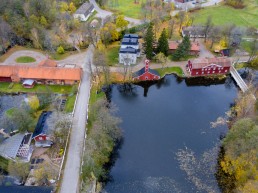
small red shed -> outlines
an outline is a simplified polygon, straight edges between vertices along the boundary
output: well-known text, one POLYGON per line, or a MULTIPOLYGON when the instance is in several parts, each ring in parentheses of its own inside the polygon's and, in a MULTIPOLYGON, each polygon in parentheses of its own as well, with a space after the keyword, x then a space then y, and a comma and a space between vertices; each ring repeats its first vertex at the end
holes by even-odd
POLYGON ((150 69, 149 66, 149 62, 150 62, 149 60, 145 60, 145 67, 144 67, 138 71, 133 74, 133 80, 147 81, 152 80, 156 80, 160 79, 160 77, 159 73, 155 70, 150 69))
POLYGON ((229 58, 225 57, 219 57, 217 58, 201 58, 195 59, 192 61, 189 60, 187 65, 187 69, 191 75, 192 76, 202 76, 211 75, 228 74, 230 71, 231 64, 231 60, 229 58))

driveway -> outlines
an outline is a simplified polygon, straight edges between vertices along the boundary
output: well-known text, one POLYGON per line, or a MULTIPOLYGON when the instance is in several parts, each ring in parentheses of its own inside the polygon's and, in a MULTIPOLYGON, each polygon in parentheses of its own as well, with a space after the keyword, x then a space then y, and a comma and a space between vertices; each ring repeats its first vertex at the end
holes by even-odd
POLYGON ((81 164, 85 133, 86 131, 87 111, 89 99, 90 91, 90 74, 86 64, 89 59, 91 60, 93 53, 92 54, 93 49, 91 45, 85 54, 84 62, 83 66, 83 79, 82 77, 80 88, 78 92, 78 96, 73 120, 72 127, 70 135, 69 146, 67 153, 67 158, 64 170, 61 187, 60 189, 60 193, 75 193, 79 192, 80 184, 80 178, 79 180, 80 172, 80 168, 81 164))
POLYGON ((36 65, 41 61, 46 59, 47 57, 43 54, 39 52, 26 50, 20 50, 22 51, 17 51, 12 54, 2 63, 0 63, 0 65, 11 65, 22 64, 24 63, 17 63, 15 60, 19 57, 24 56, 29 56, 35 59, 36 61, 37 62, 29 63, 25 63, 24 64, 29 65, 36 65))
MULTIPOLYGON (((104 17, 109 16, 113 14, 112 12, 101 9, 98 5, 95 0, 89 0, 94 6, 95 10, 98 12, 96 16, 102 18, 106 18, 104 17)), ((125 17, 125 21, 126 20, 130 22, 130 26, 137 25, 141 24, 142 23, 141 20, 128 17, 125 17)))
POLYGON ((196 41, 199 43, 200 47, 200 51, 199 58, 201 58, 210 57, 210 58, 215 56, 207 49, 202 41, 204 40, 201 40, 197 39, 196 41))

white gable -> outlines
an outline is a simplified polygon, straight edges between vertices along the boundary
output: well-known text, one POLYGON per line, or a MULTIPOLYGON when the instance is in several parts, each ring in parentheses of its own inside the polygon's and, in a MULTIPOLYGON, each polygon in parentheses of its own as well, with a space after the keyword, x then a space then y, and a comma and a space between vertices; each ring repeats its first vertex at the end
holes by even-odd
POLYGON ((223 66, 216 64, 209 64, 209 65, 202 67, 204 68, 208 68, 219 67, 223 67, 223 66))

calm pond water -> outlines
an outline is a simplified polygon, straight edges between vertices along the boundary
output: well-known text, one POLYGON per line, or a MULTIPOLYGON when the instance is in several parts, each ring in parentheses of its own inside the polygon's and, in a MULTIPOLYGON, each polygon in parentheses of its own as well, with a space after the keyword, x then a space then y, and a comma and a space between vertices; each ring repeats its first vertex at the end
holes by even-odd
MULTIPOLYGON (((119 109, 118 114, 123 120, 121 127, 124 133, 124 138, 123 143, 118 151, 118 157, 110 171, 111 179, 107 184, 103 192, 114 193, 139 193, 180 192, 186 193, 197 192, 208 192, 203 190, 198 190, 185 171, 181 170, 176 153, 185 148, 192 150, 197 158, 218 144, 220 136, 226 133, 228 126, 223 126, 215 129, 210 127, 210 122, 215 120, 220 116, 224 116, 229 109, 237 95, 237 89, 231 78, 226 79, 226 81, 213 86, 208 83, 204 86, 199 84, 198 79, 194 81, 190 80, 181 80, 171 75, 165 77, 165 79, 149 87, 135 86, 132 92, 123 92, 119 85, 114 85, 110 94, 110 99, 119 109)), ((206 180, 210 180, 209 184, 214 192, 220 192, 213 173, 205 171, 202 175, 202 164, 199 164, 198 171, 201 175, 197 177, 205 184, 206 180)), ((216 154, 213 159, 216 161, 216 154)))

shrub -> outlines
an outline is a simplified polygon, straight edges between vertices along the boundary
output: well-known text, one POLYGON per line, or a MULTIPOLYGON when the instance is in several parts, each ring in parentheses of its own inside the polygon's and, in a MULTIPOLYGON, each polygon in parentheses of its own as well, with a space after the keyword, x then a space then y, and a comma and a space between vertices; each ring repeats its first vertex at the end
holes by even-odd
POLYGON ((245 7, 244 2, 243 0, 226 0, 226 5, 228 5, 237 9, 241 9, 245 7))
POLYGON ((57 53, 60 54, 64 54, 65 52, 64 48, 61 46, 60 45, 57 49, 57 53))

